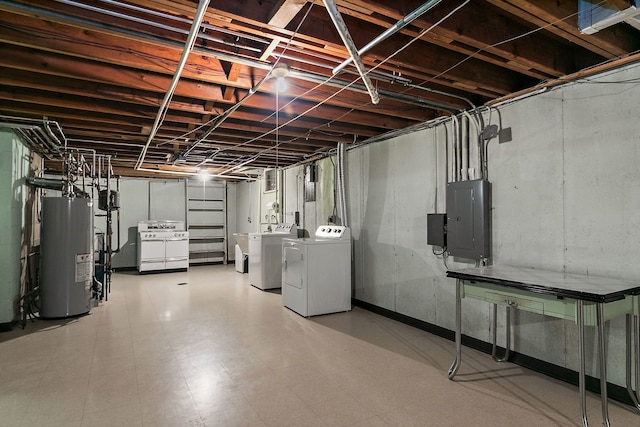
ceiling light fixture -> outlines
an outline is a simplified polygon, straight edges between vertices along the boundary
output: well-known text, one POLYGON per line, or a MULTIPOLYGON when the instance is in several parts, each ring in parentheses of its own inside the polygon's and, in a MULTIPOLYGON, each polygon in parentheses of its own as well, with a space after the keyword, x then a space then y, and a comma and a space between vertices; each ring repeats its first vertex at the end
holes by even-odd
POLYGON ((210 175, 209 171, 205 169, 199 169, 197 173, 198 173, 198 176, 201 181, 204 182, 208 180, 210 175))
POLYGON ((286 64, 282 63, 278 63, 271 71, 272 77, 277 77, 276 88, 277 92, 282 92, 286 90, 287 86, 285 78, 289 75, 289 68, 286 64))

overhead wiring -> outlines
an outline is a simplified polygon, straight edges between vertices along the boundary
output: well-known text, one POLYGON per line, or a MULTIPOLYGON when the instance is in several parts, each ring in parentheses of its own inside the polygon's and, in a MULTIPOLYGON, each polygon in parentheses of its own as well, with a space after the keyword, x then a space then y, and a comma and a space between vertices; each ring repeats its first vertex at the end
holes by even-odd
MULTIPOLYGON (((307 115, 356 83, 361 78, 359 77, 340 89, 300 114, 279 126, 260 135, 242 143, 235 145, 234 148, 244 146, 271 134, 277 130, 292 123, 296 120, 307 115)), ((427 33, 450 17, 471 1, 467 0, 454 9, 430 27, 422 31, 419 35, 415 37, 391 55, 383 60, 375 66, 368 70, 368 74, 372 72, 383 65, 408 47, 427 33)), ((334 77, 330 76, 323 81, 319 83, 302 94, 294 98, 278 110, 279 111, 285 108, 295 101, 318 89, 326 84, 334 77)), ((263 150, 268 152, 271 148, 263 150)), ((369 102, 364 105, 370 104, 369 102)))
MULTIPOLYGON (((245 100, 256 92, 259 88, 267 79, 271 77, 271 73, 280 62, 280 58, 277 58, 275 62, 271 67, 269 72, 253 87, 251 89, 248 94, 239 101, 232 107, 224 112, 224 113, 214 120, 213 125, 201 136, 197 140, 191 144, 189 148, 183 152, 185 157, 200 143, 207 137, 227 118, 240 107, 245 100)), ((315 3, 315 0, 310 3, 310 4, 305 14, 285 46, 283 52, 285 52, 297 34, 302 24, 306 19, 315 3)), ((220 149, 224 151, 229 149, 220 149)))
MULTIPOLYGON (((328 96, 323 100, 317 103, 300 114, 286 122, 280 125, 275 129, 270 130, 261 135, 239 144, 238 144, 233 147, 240 147, 251 143, 273 133, 278 129, 287 126, 300 118, 305 116, 331 100, 357 82, 361 78, 356 78, 352 82, 328 96)), ((452 16, 456 12, 471 1, 467 0, 450 12, 436 23, 423 31, 391 55, 383 60, 368 71, 370 72, 380 67, 412 44, 445 20, 452 16)), ((334 77, 330 76, 324 81, 318 84, 304 93, 300 95, 281 108, 284 108, 296 100, 323 86, 334 77)))
MULTIPOLYGON (((267 120, 275 114, 276 124, 275 128, 241 143, 218 149, 213 155, 243 147, 275 133, 277 143, 249 156, 242 156, 242 160, 259 158, 261 154, 276 150, 276 156, 280 146, 305 138, 305 136, 299 136, 286 140, 281 140, 280 130, 284 127, 289 126, 297 120, 310 115, 314 110, 327 103, 363 78, 359 76, 335 92, 328 95, 322 100, 295 117, 280 123, 279 113, 294 102, 313 92, 318 93, 334 78, 331 76, 289 101, 283 106, 276 105, 276 111, 265 117, 262 122, 267 120)), ((466 62, 491 48, 506 44, 531 35, 576 16, 572 14, 565 17, 517 35, 481 48, 462 59, 445 70, 423 81, 417 85, 412 84, 400 93, 407 93, 413 89, 432 90, 422 86, 431 83, 466 62)), ((401 52, 451 16, 471 1, 466 0, 437 22, 422 31, 399 49, 367 71, 367 74, 374 72, 401 52)), ((219 114, 199 125, 194 129, 174 138, 160 142, 158 146, 189 138, 206 128, 214 126, 229 115, 219 114)), ((306 137, 310 136, 312 132, 333 137, 340 137, 348 134, 344 132, 333 132, 327 128, 333 123, 354 112, 353 108, 336 117, 308 130, 306 137)), ((280 62, 315 4, 313 0, 294 32, 290 36, 288 41, 282 52, 276 56, 274 66, 280 62)), ((56 37, 61 40, 79 42, 89 45, 94 45, 117 51, 119 49, 97 43, 83 41, 46 31, 41 31, 42 37, 56 37)), ((170 94, 164 109, 159 110, 157 127, 155 124, 144 152, 155 135, 153 135, 165 120, 173 94, 170 94)), ((122 49, 120 51, 159 61, 164 65, 170 65, 168 61, 163 61, 162 58, 122 49)), ((209 136, 211 132, 205 132, 204 136, 199 137, 195 142, 190 145, 186 153, 188 154, 209 136)), ((573 81, 580 84, 597 84, 606 82, 592 81, 588 79, 581 79, 573 81)), ((111 0, 105 0, 105 3, 128 7, 125 3, 111 0)), ((226 165, 231 167, 244 162, 237 159, 226 165)), ((631 79, 626 82, 619 81, 615 83, 639 83, 640 79, 631 79)), ((139 11, 151 14, 155 13, 164 16, 162 13, 144 9, 139 11)), ((182 22, 185 18, 168 17, 175 20, 182 22)), ((76 3, 68 0, 61 3, 70 4, 76 3)), ((195 36, 190 48, 195 45, 195 36)), ((262 42, 266 40, 259 39, 253 41, 262 42)), ((368 102, 360 106, 372 103, 368 102)), ((140 158, 137 167, 141 163, 140 158)), ((145 155, 141 154, 142 160, 145 155)), ((248 93, 253 94, 255 90, 248 93)))
MULTIPOLYGON (((575 18, 579 12, 576 12, 569 15, 523 33, 495 43, 483 47, 470 54, 445 70, 427 79, 416 85, 419 86, 432 82, 460 66, 464 63, 475 57, 479 54, 486 51, 491 48, 500 46, 517 40, 547 29, 567 20, 575 18)), ((602 0, 599 5, 607 3, 607 1, 602 0)), ((407 93, 411 88, 409 88, 401 93, 407 93)), ((469 2, 467 0, 463 5, 469 2)))
POLYGON ((169 109, 169 105, 172 99, 181 74, 185 65, 189 54, 192 50, 196 42, 201 22, 203 21, 210 0, 200 0, 187 40, 179 62, 169 87, 160 105, 153 125, 146 142, 140 154, 137 162, 134 168, 136 171, 142 167, 149 146, 163 122, 169 109))

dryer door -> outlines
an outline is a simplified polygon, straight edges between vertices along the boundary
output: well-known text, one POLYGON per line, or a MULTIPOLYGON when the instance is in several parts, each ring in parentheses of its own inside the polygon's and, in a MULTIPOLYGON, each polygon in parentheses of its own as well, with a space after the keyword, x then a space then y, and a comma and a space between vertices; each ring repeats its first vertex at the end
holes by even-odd
POLYGON ((283 247, 283 262, 282 279, 283 283, 300 289, 303 285, 304 269, 304 264, 302 247, 293 245, 291 246, 285 244, 283 247))

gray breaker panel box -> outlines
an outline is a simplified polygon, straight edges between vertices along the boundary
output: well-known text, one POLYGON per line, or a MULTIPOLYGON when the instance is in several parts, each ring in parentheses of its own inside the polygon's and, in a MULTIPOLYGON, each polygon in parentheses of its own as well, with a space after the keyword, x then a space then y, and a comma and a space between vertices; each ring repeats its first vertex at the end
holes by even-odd
POLYGON ((448 183, 447 188, 446 206, 447 210, 447 247, 450 255, 471 259, 490 258, 490 239, 491 233, 490 216, 491 199, 490 195, 491 185, 487 180, 471 180, 448 183))

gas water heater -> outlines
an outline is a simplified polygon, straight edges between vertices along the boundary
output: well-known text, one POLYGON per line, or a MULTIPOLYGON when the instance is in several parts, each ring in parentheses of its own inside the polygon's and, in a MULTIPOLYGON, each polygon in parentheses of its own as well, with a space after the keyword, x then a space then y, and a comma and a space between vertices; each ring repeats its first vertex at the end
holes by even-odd
POLYGON ((93 256, 93 204, 90 198, 44 197, 42 202, 40 274, 40 316, 46 318, 59 318, 88 313, 91 307, 90 303, 94 269, 93 256))

